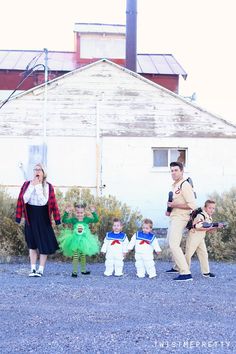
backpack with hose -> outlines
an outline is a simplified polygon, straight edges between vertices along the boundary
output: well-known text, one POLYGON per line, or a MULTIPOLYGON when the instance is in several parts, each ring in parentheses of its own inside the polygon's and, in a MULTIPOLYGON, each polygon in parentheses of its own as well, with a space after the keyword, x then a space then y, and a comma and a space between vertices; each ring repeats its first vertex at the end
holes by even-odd
POLYGON ((201 214, 202 215, 204 220, 205 220, 205 216, 201 207, 200 207, 196 209, 195 209, 190 213, 189 220, 186 226, 187 229, 190 230, 194 228, 195 228, 195 226, 193 222, 194 222, 194 220, 197 216, 197 215, 201 214))
MULTIPOLYGON (((180 190, 182 187, 183 183, 188 182, 191 186, 192 187, 195 198, 195 199, 197 198, 196 193, 194 190, 194 188, 192 180, 189 176, 188 178, 183 181, 180 185, 180 190)), ((173 193, 171 190, 168 194, 168 202, 172 202, 173 200, 173 193)), ((171 213, 172 209, 171 207, 167 207, 167 212, 170 213, 171 213)))

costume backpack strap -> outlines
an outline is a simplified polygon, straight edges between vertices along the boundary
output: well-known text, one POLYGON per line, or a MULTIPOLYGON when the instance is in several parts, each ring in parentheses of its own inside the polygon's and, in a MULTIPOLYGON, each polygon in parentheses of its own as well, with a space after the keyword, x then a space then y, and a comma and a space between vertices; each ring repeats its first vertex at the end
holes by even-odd
POLYGON ((195 228, 194 220, 197 216, 198 215, 202 215, 205 221, 205 216, 201 207, 198 208, 193 210, 190 215, 189 218, 189 220, 186 226, 187 229, 190 230, 194 228, 195 228))
POLYGON ((195 199, 197 198, 196 192, 194 191, 194 187, 192 179, 189 177, 187 179, 183 181, 180 185, 180 189, 181 189, 183 184, 185 183, 183 182, 188 182, 191 186, 192 187, 195 199))

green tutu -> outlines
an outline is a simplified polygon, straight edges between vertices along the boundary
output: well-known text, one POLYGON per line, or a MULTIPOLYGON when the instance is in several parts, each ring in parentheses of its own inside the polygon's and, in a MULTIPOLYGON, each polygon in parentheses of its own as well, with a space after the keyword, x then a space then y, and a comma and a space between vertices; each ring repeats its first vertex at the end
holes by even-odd
POLYGON ((97 236, 92 234, 87 224, 77 222, 75 225, 73 230, 67 229, 62 230, 58 238, 59 246, 65 256, 70 257, 76 252, 90 256, 97 254, 100 250, 100 243, 97 236))

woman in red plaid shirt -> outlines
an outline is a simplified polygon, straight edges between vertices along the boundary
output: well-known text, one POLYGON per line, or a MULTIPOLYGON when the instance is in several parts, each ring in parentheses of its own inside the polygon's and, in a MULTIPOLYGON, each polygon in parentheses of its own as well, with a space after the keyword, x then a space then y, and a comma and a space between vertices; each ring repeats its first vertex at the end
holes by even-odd
POLYGON ((25 219, 25 238, 29 251, 31 267, 30 277, 41 277, 43 274, 48 254, 54 254, 58 248, 58 244, 51 223, 51 214, 52 214, 57 225, 61 223, 60 219, 60 215, 55 196, 54 190, 52 185, 46 181, 46 175, 45 170, 41 164, 37 164, 34 169, 34 176, 32 180, 24 182, 18 197, 16 213, 16 222, 20 223, 23 215, 25 219), (38 255, 39 253, 39 267, 36 271, 36 266, 38 255))

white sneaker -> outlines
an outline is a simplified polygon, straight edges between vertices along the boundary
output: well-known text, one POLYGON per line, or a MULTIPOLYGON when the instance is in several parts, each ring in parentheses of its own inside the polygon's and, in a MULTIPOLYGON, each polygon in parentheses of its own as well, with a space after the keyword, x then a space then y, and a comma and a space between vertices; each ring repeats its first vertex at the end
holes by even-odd
POLYGON ((155 274, 153 275, 149 275, 150 280, 151 279, 157 277, 157 275, 155 274))
POLYGON ((34 269, 29 273, 29 277, 37 277, 37 274, 35 269, 34 269))

